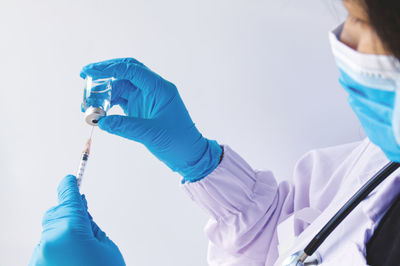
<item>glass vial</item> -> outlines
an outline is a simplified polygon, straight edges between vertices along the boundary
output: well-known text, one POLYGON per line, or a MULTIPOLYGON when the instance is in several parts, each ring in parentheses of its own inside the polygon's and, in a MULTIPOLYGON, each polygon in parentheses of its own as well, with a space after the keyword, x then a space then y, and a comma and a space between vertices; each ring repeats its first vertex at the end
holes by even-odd
POLYGON ((94 80, 88 75, 85 80, 85 85, 83 99, 82 108, 85 113, 85 120, 88 124, 93 126, 97 124, 100 118, 105 116, 110 107, 111 98, 112 82, 113 78, 98 79, 94 80))

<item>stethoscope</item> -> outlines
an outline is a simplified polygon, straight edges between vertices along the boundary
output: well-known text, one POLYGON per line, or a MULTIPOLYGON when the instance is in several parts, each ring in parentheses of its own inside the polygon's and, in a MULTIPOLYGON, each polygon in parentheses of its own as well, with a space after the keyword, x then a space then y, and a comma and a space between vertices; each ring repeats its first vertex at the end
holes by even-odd
POLYGON ((313 238, 309 243, 304 250, 295 253, 283 261, 282 266, 294 266, 317 265, 322 262, 321 256, 316 251, 332 232, 360 202, 364 200, 375 188, 398 168, 400 167, 400 164, 395 162, 389 162, 380 170, 365 184, 353 195, 313 238))

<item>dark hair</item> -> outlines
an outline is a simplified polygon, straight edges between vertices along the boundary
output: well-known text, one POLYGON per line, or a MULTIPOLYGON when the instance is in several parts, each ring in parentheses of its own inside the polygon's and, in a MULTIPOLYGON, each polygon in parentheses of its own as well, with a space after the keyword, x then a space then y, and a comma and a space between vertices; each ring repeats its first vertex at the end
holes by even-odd
POLYGON ((400 0, 362 0, 364 3, 371 24, 374 29, 388 51, 392 52, 394 56, 400 59, 400 0))

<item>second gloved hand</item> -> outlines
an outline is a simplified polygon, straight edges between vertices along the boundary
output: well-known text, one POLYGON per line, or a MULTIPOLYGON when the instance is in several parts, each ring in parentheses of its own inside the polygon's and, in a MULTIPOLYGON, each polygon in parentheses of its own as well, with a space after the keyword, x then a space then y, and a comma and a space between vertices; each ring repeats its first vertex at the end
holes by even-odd
POLYGON ((69 175, 64 178, 60 183, 58 189, 58 198, 59 204, 46 212, 43 218, 43 230, 40 242, 36 247, 31 258, 29 266, 125 266, 125 262, 118 248, 96 224, 87 210, 87 202, 84 196, 79 193, 76 177, 69 175))
POLYGON ((108 132, 142 143, 158 158, 174 171, 180 173, 186 181, 197 181, 206 176, 216 168, 220 160, 222 149, 216 141, 208 140, 201 135, 192 121, 175 85, 161 77, 133 58, 125 58, 123 59, 115 59, 87 65, 81 72, 81 77, 90 76, 95 79, 114 77, 111 105, 120 105, 127 116, 112 115, 102 118, 98 124, 100 128, 108 132))

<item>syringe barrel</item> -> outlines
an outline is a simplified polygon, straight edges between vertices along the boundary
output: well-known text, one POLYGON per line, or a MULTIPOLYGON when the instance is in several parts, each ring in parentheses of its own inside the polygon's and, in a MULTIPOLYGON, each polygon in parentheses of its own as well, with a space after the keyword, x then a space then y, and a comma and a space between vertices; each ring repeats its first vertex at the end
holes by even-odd
POLYGON ((84 173, 87 163, 89 156, 89 154, 87 153, 83 153, 81 158, 79 167, 76 175, 78 187, 80 187, 80 186, 84 173))

